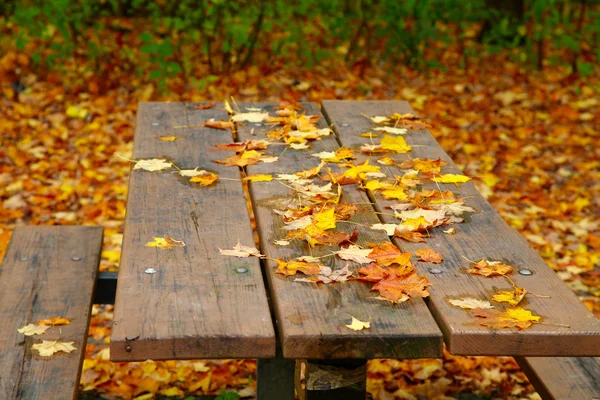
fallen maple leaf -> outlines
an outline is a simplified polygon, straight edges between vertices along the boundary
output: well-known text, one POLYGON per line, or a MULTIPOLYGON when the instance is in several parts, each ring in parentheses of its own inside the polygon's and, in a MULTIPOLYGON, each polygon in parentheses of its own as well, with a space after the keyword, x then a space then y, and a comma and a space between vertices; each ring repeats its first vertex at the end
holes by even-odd
POLYGON ((492 298, 493 301, 500 302, 505 302, 515 306, 519 304, 528 292, 523 288, 515 287, 513 291, 500 291, 495 294, 492 298))
POLYGON ((62 352, 69 353, 77 349, 73 346, 74 342, 61 342, 57 340, 55 341, 45 341, 45 340, 41 343, 33 344, 32 349, 34 350, 38 350, 40 356, 48 357, 53 355, 58 352, 62 352))
POLYGON ((359 275, 356 279, 363 281, 372 282, 378 282, 383 279, 386 275, 386 270, 376 263, 372 262, 366 267, 361 267, 358 271, 359 275))
POLYGON ((442 232, 449 235, 453 235, 456 234, 456 230, 455 228, 451 228, 447 230, 442 230, 442 232))
POLYGON ((178 139, 180 139, 176 136, 163 136, 159 137, 159 140, 164 141, 174 141, 178 139))
POLYGON ((452 183, 457 184, 464 183, 472 179, 464 175, 452 174, 443 174, 432 178, 432 181, 440 183, 452 183))
POLYGON ((295 175, 301 178, 308 179, 313 177, 319 174, 322 169, 326 164, 326 162, 322 161, 321 161, 319 165, 315 167, 308 170, 301 171, 296 173, 295 175))
POLYGON ((376 261, 378 265, 385 266, 389 266, 393 264, 398 264, 402 266, 407 266, 411 265, 410 260, 411 254, 407 252, 402 252, 392 243, 388 241, 377 245, 372 248, 372 252, 369 254, 369 258, 376 261))
POLYGON ((387 133, 399 135, 403 135, 408 133, 408 131, 406 128, 386 127, 375 127, 374 130, 381 131, 387 133))
POLYGON ((213 107, 215 103, 216 102, 210 102, 206 104, 201 104, 201 103, 194 106, 194 109, 209 109, 213 107))
POLYGON ((232 250, 227 249, 225 250, 219 248, 220 254, 228 256, 233 256, 241 258, 250 257, 248 256, 264 257, 259 250, 254 247, 247 246, 241 245, 239 240, 237 244, 232 250))
POLYGON ((70 318, 65 318, 57 316, 58 317, 54 317, 41 320, 36 323, 39 325, 48 325, 53 326, 62 325, 66 325, 70 324, 71 320, 70 318))
POLYGON ((144 160, 139 160, 134 164, 133 169, 134 170, 140 169, 153 172, 154 171, 158 171, 173 167, 172 166, 172 163, 164 159, 146 159, 144 160))
POLYGON ((473 264, 474 268, 466 270, 469 273, 475 275, 481 275, 487 277, 499 276, 503 276, 511 273, 514 267, 504 264, 499 261, 490 261, 483 259, 482 260, 473 264))
POLYGON ((394 236, 410 242, 414 242, 417 243, 421 242, 425 242, 423 234, 419 232, 413 231, 403 231, 398 229, 398 225, 397 228, 394 234, 394 236))
POLYGON ((335 252, 340 258, 346 260, 353 261, 360 264, 371 263, 373 259, 366 257, 374 250, 370 249, 362 249, 355 245, 351 245, 344 249, 335 252))
POLYGON ((394 274, 388 276, 377 283, 373 286, 372 290, 379 292, 380 296, 392 302, 402 302, 407 300, 411 297, 428 297, 429 293, 427 289, 431 284, 426 277, 420 276, 413 272, 407 276, 398 277, 394 274))
POLYGON ((199 185, 203 186, 208 186, 216 182, 218 178, 217 174, 211 172, 205 171, 198 171, 203 173, 193 176, 189 181, 189 182, 201 184, 199 185))
POLYGON ((222 165, 231 166, 244 167, 248 165, 252 165, 257 164, 260 160, 260 155, 257 157, 247 157, 249 156, 244 157, 242 152, 242 154, 236 154, 238 155, 231 156, 223 160, 214 160, 215 163, 224 164, 222 165))
POLYGON ((228 128, 232 128, 234 127, 234 123, 229 121, 217 121, 213 118, 210 119, 204 122, 203 126, 206 127, 223 130, 227 130, 228 128))
POLYGON ((245 113, 242 113, 236 114, 231 117, 232 121, 237 122, 242 122, 244 121, 254 123, 258 123, 263 121, 269 117, 269 113, 267 112, 263 113, 259 112, 249 112, 245 113))
POLYGON ((483 320, 477 322, 479 325, 495 329, 508 328, 515 328, 519 330, 523 330, 540 321, 542 317, 532 314, 531 310, 527 310, 520 307, 511 308, 504 311, 500 311, 493 309, 487 309, 477 308, 471 310, 471 314, 475 317, 482 319, 483 320))
POLYGON ((245 181, 256 182, 272 181, 273 179, 272 175, 266 174, 255 174, 257 175, 246 176, 248 177, 244 178, 245 181))
POLYGON ((473 309, 478 308, 485 309, 489 309, 494 308, 489 301, 476 299, 467 297, 462 299, 449 299, 448 302, 453 305, 459 307, 466 309, 473 309))
POLYGON ((365 329, 369 329, 370 327, 370 320, 365 322, 359 320, 354 317, 350 317, 352 318, 352 320, 350 324, 346 324, 345 326, 353 330, 358 331, 365 329))
POLYGON ((407 153, 411 151, 412 147, 406 143, 405 139, 401 136, 395 136, 397 137, 389 136, 384 136, 380 141, 381 147, 387 150, 393 151, 397 153, 407 153))
POLYGON ((384 230, 388 236, 393 236, 396 228, 398 226, 395 224, 385 224, 377 223, 379 224, 374 224, 370 226, 371 229, 378 230, 384 230))
POLYGON ((162 237, 154 237, 152 242, 148 242, 144 245, 147 247, 157 247, 163 250, 169 249, 173 247, 181 247, 186 246, 184 242, 173 239, 170 237, 160 238, 162 237))
POLYGON ((299 271, 306 275, 315 275, 321 273, 321 268, 323 264, 316 262, 297 261, 293 260, 287 262, 282 259, 277 259, 276 261, 278 265, 276 273, 281 274, 288 276, 295 275, 299 271))
POLYGON ((46 330, 50 328, 50 326, 46 325, 39 325, 29 324, 25 326, 17 329, 18 332, 23 334, 26 336, 40 335, 44 333, 46 330))
POLYGON ((428 248, 424 249, 419 249, 414 253, 420 257, 417 261, 421 261, 439 264, 443 259, 443 257, 438 253, 435 250, 428 248))

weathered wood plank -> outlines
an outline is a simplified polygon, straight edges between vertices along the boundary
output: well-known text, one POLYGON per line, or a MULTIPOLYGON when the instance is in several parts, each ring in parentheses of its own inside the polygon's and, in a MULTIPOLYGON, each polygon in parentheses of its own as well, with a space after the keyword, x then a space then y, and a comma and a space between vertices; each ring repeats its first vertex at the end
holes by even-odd
POLYGON ((546 357, 517 357, 516 360, 527 375, 530 381, 544 400, 589 400, 600 399, 600 358, 588 357, 581 357, 577 358, 571 357, 560 358, 546 357))
MULTIPOLYGON (((355 281, 327 285, 295 282, 291 279, 275 273, 276 265, 274 261, 266 261, 266 272, 274 305, 278 328, 283 345, 283 353, 285 358, 368 358, 391 357, 404 358, 437 357, 441 355, 441 334, 421 298, 395 305, 375 300, 369 285, 355 281), (371 319, 371 328, 357 333, 343 326, 350 322, 352 316, 365 321, 371 319)), ((288 202, 292 194, 291 190, 277 181, 249 183, 263 253, 272 258, 281 258, 287 260, 312 253, 306 243, 283 247, 272 242, 285 236, 282 219, 271 211, 288 202)), ((279 161, 273 164, 251 165, 247 167, 248 174, 287 172, 291 173, 313 167, 319 162, 308 154, 321 151, 333 151, 339 148, 336 138, 332 136, 312 143, 312 149, 303 151, 285 150, 272 144, 268 150, 277 155, 281 154, 279 161)), ((350 232, 358 225, 367 225, 379 222, 366 195, 354 187, 345 186, 341 201, 357 204, 360 210, 348 223, 340 222, 337 229, 350 232)), ((238 128, 239 141, 263 138, 265 132, 274 127, 267 125, 241 124, 238 128)), ((378 243, 389 240, 384 233, 359 227, 358 245, 365 246, 367 242, 378 243)), ((329 267, 342 267, 348 263, 354 271, 359 266, 331 257, 321 260, 329 267)), ((324 247, 311 250, 314 257, 329 254, 338 248, 324 247)), ((248 103, 240 105, 242 109, 246 107, 260 107, 272 111, 273 103, 248 103)), ((308 115, 320 115, 320 111, 314 103, 303 104, 308 115)), ((320 129, 328 126, 323 118, 319 123, 320 129)))
POLYGON ((195 110, 192 105, 180 103, 141 103, 139 109, 133 155, 134 159, 167 158, 181 169, 198 168, 218 173, 220 180, 212 186, 202 187, 189 182, 189 178, 177 176, 175 169, 155 172, 132 169, 115 308, 115 319, 111 344, 111 359, 119 361, 129 361, 151 359, 236 358, 271 357, 275 355, 275 337, 258 259, 220 256, 218 248, 231 249, 239 240, 246 245, 254 245, 252 231, 238 171, 212 162, 220 154, 208 150, 216 143, 230 141, 231 132, 201 127, 208 118, 227 119, 227 115, 220 104, 209 110, 195 110), (167 249, 145 247, 153 238, 166 236, 185 241, 186 246, 167 249), (180 137, 174 142, 160 141, 159 137, 172 135, 180 137), (155 274, 143 273, 148 268, 155 268, 155 274))
POLYGON ((28 226, 16 227, 0 270, 0 370, 0 399, 76 399, 86 344, 91 307, 103 236, 101 227, 57 227, 28 226), (73 319, 69 325, 51 328, 42 335, 29 337, 17 332, 18 328, 38 321, 58 316, 73 319), (58 353, 51 357, 41 357, 37 351, 32 349, 32 344, 59 339, 63 342, 73 342, 77 350, 68 354, 58 353))
MULTIPOLYGON (((393 239, 400 248, 413 253, 418 249, 430 247, 442 254, 445 260, 438 268, 442 270, 441 274, 430 274, 431 264, 418 263, 419 272, 428 276, 432 284, 428 305, 444 334, 450 353, 461 355, 593 356, 600 355, 600 322, 578 299, 575 295, 554 273, 518 232, 509 227, 485 199, 480 195, 471 182, 459 186, 439 184, 442 190, 450 189, 460 197, 467 199, 466 203, 477 210, 466 223, 455 225, 457 233, 453 235, 444 235, 439 228, 431 230, 427 243, 411 243, 393 239), (531 296, 527 296, 521 305, 543 317, 544 324, 537 324, 523 331, 501 330, 493 331, 485 327, 473 325, 474 319, 464 310, 450 306, 446 299, 467 296, 488 300, 499 289, 509 290, 510 286, 501 278, 485 278, 464 273, 470 264, 462 257, 477 261, 482 259, 501 260, 520 269, 525 267, 534 273, 526 277, 515 272, 511 276, 518 286, 539 295, 551 295, 550 299, 531 296), (568 324, 569 328, 550 324, 568 324)), ((413 112, 408 103, 399 101, 323 101, 323 110, 329 123, 333 125, 343 146, 356 149, 368 140, 358 135, 371 130, 374 125, 360 113, 371 116, 413 112)), ((412 158, 442 159, 450 164, 442 168, 442 173, 460 173, 460 171, 428 131, 410 132, 404 139, 414 148, 409 154, 391 155, 396 161, 403 161, 412 158)), ((380 212, 395 202, 385 200, 377 193, 374 198, 380 212)), ((381 215, 384 223, 399 223, 392 215, 381 215)), ((495 303, 496 308, 503 309, 502 303, 495 303)), ((396 167, 389 167, 391 171, 400 172, 396 167)))

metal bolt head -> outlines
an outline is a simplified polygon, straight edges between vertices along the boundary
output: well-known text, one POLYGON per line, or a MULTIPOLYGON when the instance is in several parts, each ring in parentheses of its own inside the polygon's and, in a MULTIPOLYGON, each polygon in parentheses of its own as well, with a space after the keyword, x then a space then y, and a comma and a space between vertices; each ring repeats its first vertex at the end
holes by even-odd
POLYGON ((144 271, 144 273, 149 274, 153 274, 157 272, 157 270, 153 268, 146 268, 144 271))
POLYGON ((127 352, 131 352, 132 350, 132 349, 131 345, 126 345, 125 347, 125 351, 127 352))
POLYGON ((344 127, 348 127, 351 125, 347 123, 342 123, 341 126, 344 127))
POLYGON ((81 261, 82 259, 82 258, 78 256, 74 256, 70 258, 73 260, 71 261, 81 261))
POLYGON ((30 258, 27 256, 21 256, 19 259, 19 261, 26 261, 30 258))
POLYGON ((244 267, 239 267, 235 269, 235 272, 240 273, 247 273, 248 271, 248 269, 244 267))
POLYGON ((439 269, 435 268, 433 270, 432 268, 429 272, 432 274, 440 274, 443 272, 439 269))
POLYGON ((152 122, 152 126, 158 126, 159 124, 159 122, 152 122))
POLYGON ((254 125, 258 127, 263 126, 263 124, 261 123, 255 123, 254 125))
POLYGON ((526 269, 522 269, 518 271, 519 273, 519 274, 527 276, 533 275, 533 272, 530 270, 526 269))

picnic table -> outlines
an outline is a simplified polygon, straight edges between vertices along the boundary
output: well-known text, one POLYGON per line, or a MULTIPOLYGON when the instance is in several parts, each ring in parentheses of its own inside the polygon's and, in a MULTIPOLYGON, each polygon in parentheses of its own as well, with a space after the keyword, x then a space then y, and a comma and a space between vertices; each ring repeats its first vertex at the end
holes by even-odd
MULTIPOLYGON (((258 399, 268 399, 336 399, 365 399, 365 361, 376 358, 416 359, 442 356, 443 343, 451 354, 515 356, 544 398, 590 399, 600 392, 600 323, 517 232, 508 226, 449 158, 406 102, 398 101, 329 101, 301 104, 301 109, 275 103, 141 103, 135 137, 121 260, 117 286, 110 356, 113 361, 214 358, 258 358, 258 399), (500 292, 514 297, 502 302, 500 292)), ((95 282, 99 248, 98 232, 81 231, 68 247, 94 243, 83 263, 94 271, 70 286, 84 286, 87 292, 76 301, 83 319, 89 318, 91 291, 85 282, 95 282)), ((20 264, 36 233, 17 229, 0 273, 0 282, 8 282, 7 275, 25 279, 20 264)), ((50 290, 33 285, 30 291, 0 295, 0 315, 8 314, 20 298, 28 299, 24 307, 36 307, 37 293, 50 290)), ((0 389, 14 390, 14 383, 35 375, 25 368, 6 368, 9 352, 0 353, 0 361, 9 379, 0 380, 0 389)), ((95 299, 111 302, 115 278, 100 275, 95 299)), ((65 268, 65 276, 82 272, 78 255, 65 268)), ((55 243, 63 231, 46 232, 48 243, 55 243)), ((77 324, 77 337, 86 344, 82 327, 77 324)), ((56 249, 49 245, 38 250, 56 254, 56 249)), ((31 354, 9 358, 27 361, 31 354)))

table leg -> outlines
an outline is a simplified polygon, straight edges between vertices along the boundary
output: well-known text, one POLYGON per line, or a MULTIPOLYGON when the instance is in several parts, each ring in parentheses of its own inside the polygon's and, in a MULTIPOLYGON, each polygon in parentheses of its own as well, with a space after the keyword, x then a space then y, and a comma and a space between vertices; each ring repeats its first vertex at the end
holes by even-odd
POLYGON ((297 365, 296 380, 301 380, 301 383, 296 382, 296 386, 300 400, 366 400, 366 360, 345 359, 347 360, 319 360, 299 361, 297 365))
POLYGON ((257 400, 294 400, 294 382, 295 360, 287 359, 283 359, 278 345, 277 357, 273 359, 259 359, 257 367, 257 400))

